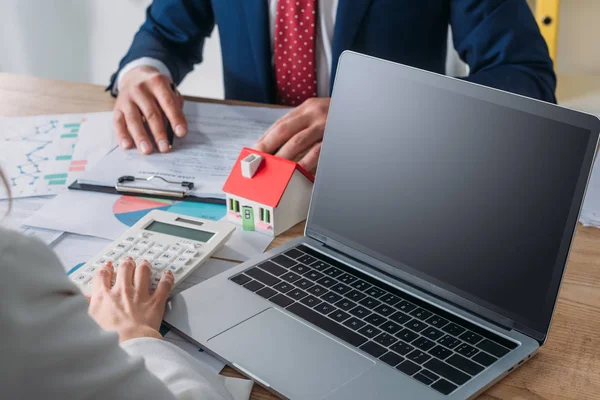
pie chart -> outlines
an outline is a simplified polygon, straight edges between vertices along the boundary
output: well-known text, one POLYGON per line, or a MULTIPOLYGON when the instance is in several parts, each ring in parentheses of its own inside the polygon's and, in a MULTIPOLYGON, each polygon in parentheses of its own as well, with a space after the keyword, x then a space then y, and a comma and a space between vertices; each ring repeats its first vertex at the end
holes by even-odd
POLYGON ((130 196, 122 196, 114 203, 113 210, 114 216, 124 225, 131 227, 152 210, 160 210, 209 220, 216 221, 224 217, 226 213, 226 209, 225 205, 208 203, 177 201, 142 197, 130 196))

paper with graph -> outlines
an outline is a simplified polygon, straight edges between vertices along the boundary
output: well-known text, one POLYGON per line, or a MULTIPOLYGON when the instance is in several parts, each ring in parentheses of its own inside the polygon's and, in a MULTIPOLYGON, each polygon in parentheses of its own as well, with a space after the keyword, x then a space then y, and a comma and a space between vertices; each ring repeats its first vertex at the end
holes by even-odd
MULTIPOLYGON (((83 126, 88 118, 104 121, 110 121, 110 113, 99 113, 97 114, 72 114, 9 118, 0 119, 0 166, 7 177, 12 197, 16 198, 57 194, 89 167, 90 161, 96 162, 115 146, 112 132, 110 128, 98 136, 92 137, 95 132, 90 133, 91 140, 87 140, 78 153, 78 144, 81 138, 83 126)), ((0 199, 7 199, 8 193, 2 188, 0 192, 0 199)))

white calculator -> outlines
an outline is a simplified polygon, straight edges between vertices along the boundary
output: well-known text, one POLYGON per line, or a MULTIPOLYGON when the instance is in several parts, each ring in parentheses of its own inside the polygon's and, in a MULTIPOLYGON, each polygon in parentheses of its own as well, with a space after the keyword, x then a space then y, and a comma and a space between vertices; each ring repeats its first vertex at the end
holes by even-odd
POLYGON ((158 210, 153 210, 140 220, 119 238, 107 247, 99 254, 70 275, 71 280, 76 283, 86 297, 91 295, 91 284, 94 273, 101 266, 111 260, 117 273, 119 266, 127 256, 133 257, 137 264, 143 260, 147 260, 152 265, 152 273, 150 286, 152 290, 156 287, 163 272, 167 269, 171 271, 175 278, 175 287, 184 280, 197 268, 209 259, 211 255, 224 245, 236 228, 228 222, 215 222, 158 210))

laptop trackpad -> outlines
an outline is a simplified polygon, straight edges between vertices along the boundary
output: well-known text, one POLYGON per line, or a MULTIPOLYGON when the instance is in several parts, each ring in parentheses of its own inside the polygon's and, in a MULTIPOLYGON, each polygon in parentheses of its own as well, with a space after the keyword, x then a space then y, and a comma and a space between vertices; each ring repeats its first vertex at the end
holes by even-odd
POLYGON ((273 387, 287 397, 295 399, 300 398, 314 399, 322 397, 372 367, 375 363, 357 352, 333 340, 307 325, 276 309, 271 308, 263 312, 208 341, 208 348, 246 370, 273 387))

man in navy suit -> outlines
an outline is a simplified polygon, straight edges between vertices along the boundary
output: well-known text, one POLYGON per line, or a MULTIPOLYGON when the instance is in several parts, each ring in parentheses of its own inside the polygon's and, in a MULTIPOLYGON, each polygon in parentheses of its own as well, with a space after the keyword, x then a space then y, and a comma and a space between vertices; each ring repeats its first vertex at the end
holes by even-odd
POLYGON ((134 145, 144 154, 152 153, 153 146, 142 121, 144 116, 160 152, 169 151, 161 109, 165 112, 178 137, 188 133, 182 109, 183 102, 175 87, 201 60, 204 41, 218 24, 221 44, 226 98, 258 102, 283 104, 296 107, 270 128, 256 145, 257 149, 290 159, 297 159, 309 170, 316 169, 338 58, 341 52, 348 49, 439 73, 444 73, 446 55, 448 24, 452 28, 454 45, 460 56, 469 66, 470 74, 465 80, 555 103, 556 79, 546 45, 525 0, 194 0, 155 0, 147 11, 147 19, 136 35, 109 87, 118 96, 114 114, 114 124, 122 148, 128 149, 134 145))

